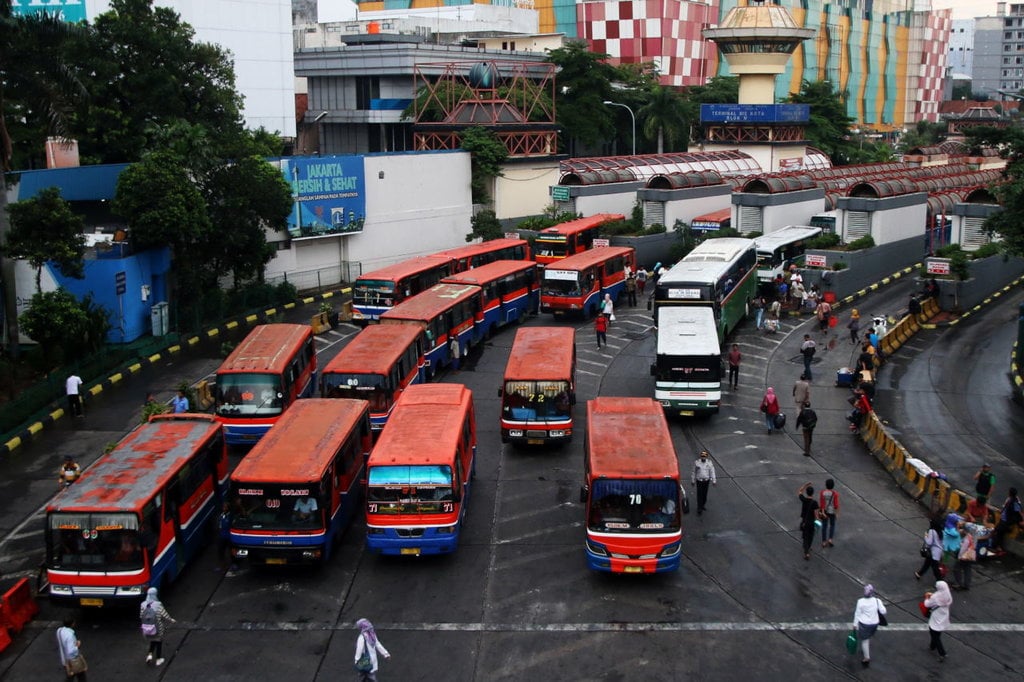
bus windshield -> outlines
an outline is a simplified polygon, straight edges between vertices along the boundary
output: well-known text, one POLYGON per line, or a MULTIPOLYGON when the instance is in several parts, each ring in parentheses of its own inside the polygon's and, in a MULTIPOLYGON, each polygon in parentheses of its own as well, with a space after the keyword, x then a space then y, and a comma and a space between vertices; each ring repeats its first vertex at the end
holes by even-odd
POLYGON ((352 294, 353 304, 357 305, 361 304, 366 305, 384 305, 389 306, 393 305, 395 289, 395 283, 387 280, 365 280, 359 279, 352 288, 352 294))
POLYGON ((331 372, 323 374, 323 396, 327 398, 345 398, 365 400, 369 402, 371 410, 378 411, 387 409, 393 392, 388 386, 387 378, 377 374, 356 374, 331 372))
MULTIPOLYGON (((550 268, 545 268, 542 290, 542 294, 552 296, 580 296, 583 292, 580 282, 580 272, 573 270, 558 270, 550 268)), ((588 274, 586 290, 589 291, 593 283, 593 276, 588 274)))
POLYGON ((542 241, 539 237, 535 242, 535 247, 537 255, 558 258, 568 256, 568 240, 564 237, 547 237, 542 241), (560 241, 551 241, 556 239, 560 239, 560 241))
POLYGON ((593 481, 590 504, 589 528, 596 531, 611 532, 666 532, 680 529, 679 484, 673 480, 613 479, 600 478, 593 481))
POLYGON ((96 571, 118 571, 137 570, 143 567, 143 543, 140 535, 137 515, 128 513, 56 513, 49 514, 49 528, 51 540, 50 568, 96 571))
POLYGON ((695 356, 683 356, 663 355, 659 354, 656 359, 656 380, 661 381, 684 382, 719 382, 721 378, 721 361, 719 357, 695 356))
POLYGON ((525 381, 518 380, 505 382, 502 404, 502 414, 506 419, 517 420, 563 420, 570 417, 571 409, 568 381, 525 381))
POLYGON ((370 468, 368 476, 367 499, 369 512, 387 514, 451 512, 454 507, 452 467, 448 466, 422 465, 413 466, 374 466, 370 468))
POLYGON ((275 415, 282 413, 283 397, 279 376, 268 374, 228 373, 217 375, 217 414, 226 417, 264 415, 275 415))
POLYGON ((323 527, 322 505, 320 501, 318 486, 311 486, 307 484, 291 485, 279 485, 253 484, 240 481, 232 484, 232 496, 235 513, 232 526, 239 529, 260 530, 293 530, 316 529, 323 527))

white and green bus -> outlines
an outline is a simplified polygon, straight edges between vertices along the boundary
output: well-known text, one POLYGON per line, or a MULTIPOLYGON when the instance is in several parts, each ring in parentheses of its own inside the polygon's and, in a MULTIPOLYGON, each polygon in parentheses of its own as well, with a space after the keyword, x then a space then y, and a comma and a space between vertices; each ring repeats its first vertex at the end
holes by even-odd
POLYGON ((754 240, 742 238, 715 238, 704 241, 661 277, 655 287, 653 308, 655 323, 660 326, 659 311, 667 307, 680 306, 709 306, 713 311, 720 342, 724 342, 725 338, 749 312, 750 303, 758 290, 756 254, 754 240))
POLYGON ((660 403, 668 415, 691 416, 718 412, 721 399, 722 358, 713 311, 710 307, 669 306, 660 311, 657 335, 657 354, 650 371, 655 378, 655 400, 660 403))
POLYGON ((802 269, 805 263, 806 242, 822 234, 822 227, 791 225, 758 237, 754 239, 757 254, 758 272, 758 279, 763 284, 769 283, 775 279, 777 275, 786 273, 793 264, 802 269))

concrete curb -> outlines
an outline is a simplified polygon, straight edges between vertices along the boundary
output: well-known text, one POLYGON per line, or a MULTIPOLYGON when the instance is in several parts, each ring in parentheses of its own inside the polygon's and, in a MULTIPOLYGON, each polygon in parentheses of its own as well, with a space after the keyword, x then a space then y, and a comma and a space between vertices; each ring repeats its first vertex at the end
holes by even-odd
MULTIPOLYGON (((222 324, 166 348, 159 352, 132 363, 104 379, 91 385, 85 390, 89 396, 97 396, 105 390, 113 389, 128 376, 134 375, 166 358, 194 348, 203 340, 212 340, 223 334, 234 330, 242 326, 253 326, 266 320, 284 310, 291 310, 300 306, 328 300, 351 292, 350 286, 342 289, 303 298, 283 305, 229 320, 222 324)), ((0 445, 0 456, 11 454, 24 443, 46 428, 50 427, 66 415, 66 409, 58 407, 41 419, 30 423, 20 430, 16 435, 0 445)))

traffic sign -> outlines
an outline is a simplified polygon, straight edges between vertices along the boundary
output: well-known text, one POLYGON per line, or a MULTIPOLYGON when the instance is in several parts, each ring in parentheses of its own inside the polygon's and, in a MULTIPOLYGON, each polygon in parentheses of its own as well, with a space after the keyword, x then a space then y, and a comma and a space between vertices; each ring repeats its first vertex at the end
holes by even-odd
POLYGON ((570 200, 570 190, 568 186, 551 186, 551 196, 553 201, 561 201, 566 202, 570 200))
POLYGON ((807 254, 805 258, 805 263, 807 267, 827 267, 827 256, 820 254, 807 254))
POLYGON ((126 272, 123 271, 115 273, 115 281, 116 295, 122 295, 126 293, 126 272))

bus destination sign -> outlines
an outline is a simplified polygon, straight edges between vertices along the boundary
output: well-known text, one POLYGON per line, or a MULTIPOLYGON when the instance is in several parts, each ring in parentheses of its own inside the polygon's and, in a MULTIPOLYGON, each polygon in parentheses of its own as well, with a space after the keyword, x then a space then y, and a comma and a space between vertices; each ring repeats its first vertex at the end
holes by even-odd
POLYGON ((762 105, 740 104, 702 104, 700 112, 701 123, 805 123, 809 121, 809 104, 766 104, 762 105))

